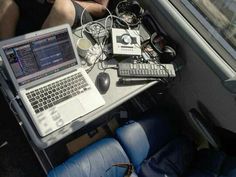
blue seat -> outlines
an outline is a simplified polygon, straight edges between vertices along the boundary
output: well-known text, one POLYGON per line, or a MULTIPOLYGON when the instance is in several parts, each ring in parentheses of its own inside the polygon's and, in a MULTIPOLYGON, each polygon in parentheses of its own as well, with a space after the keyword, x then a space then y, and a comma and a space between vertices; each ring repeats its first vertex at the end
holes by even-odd
POLYGON ((197 150, 196 145, 190 140, 186 136, 182 136, 169 117, 164 114, 151 113, 144 115, 139 121, 130 121, 125 125, 116 130, 116 136, 132 163, 134 164, 137 175, 141 177, 170 177, 177 177, 181 176, 188 177, 236 177, 236 157, 229 157, 223 152, 212 149, 207 149, 197 150))
POLYGON ((236 177, 236 158, 227 156, 224 152, 212 149, 206 149, 198 150, 193 142, 184 136, 181 135, 172 120, 165 114, 153 113, 143 115, 143 118, 137 121, 129 121, 123 126, 117 129, 115 138, 104 138, 83 149, 71 157, 62 164, 53 169, 48 173, 48 177, 124 177, 127 171, 127 168, 112 166, 115 164, 125 163, 129 164, 132 163, 135 168, 135 172, 130 176, 135 177, 177 177, 181 176, 188 177, 236 177))
MULTIPOLYGON (((129 159, 121 146, 115 139, 111 138, 105 138, 91 145, 80 151, 74 155, 62 164, 53 169, 48 173, 48 177, 124 177, 127 169, 120 167, 112 167, 112 165, 119 163, 129 163, 129 159)), ((133 177, 136 177, 136 175, 132 174, 133 177)))

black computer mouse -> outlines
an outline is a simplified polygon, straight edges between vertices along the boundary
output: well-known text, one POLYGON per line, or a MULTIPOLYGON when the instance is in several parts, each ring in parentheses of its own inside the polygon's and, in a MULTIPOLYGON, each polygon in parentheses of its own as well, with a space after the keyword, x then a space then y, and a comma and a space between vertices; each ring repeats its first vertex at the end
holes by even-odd
POLYGON ((110 84, 110 78, 109 74, 105 72, 102 72, 98 74, 96 80, 96 84, 97 88, 101 94, 102 94, 106 93, 109 88, 110 84))

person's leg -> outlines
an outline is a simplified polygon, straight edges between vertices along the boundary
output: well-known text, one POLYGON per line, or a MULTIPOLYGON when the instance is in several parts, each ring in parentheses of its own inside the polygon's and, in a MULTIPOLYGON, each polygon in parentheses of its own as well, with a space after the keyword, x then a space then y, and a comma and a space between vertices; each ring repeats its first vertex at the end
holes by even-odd
POLYGON ((52 4, 46 2, 42 3, 39 2, 41 1, 35 0, 15 0, 17 3, 19 7, 20 11, 20 17, 17 26, 16 31, 16 35, 20 35, 35 31, 40 30, 45 20, 48 16, 51 10, 52 6, 52 4))
POLYGON ((15 31, 16 27, 19 17, 19 9, 16 3, 12 0, 1 0, 0 3, 0 40, 12 37, 15 35, 15 31))
POLYGON ((109 0, 93 0, 99 4, 103 5, 101 6, 107 7, 109 2, 109 0))
POLYGON ((84 9, 80 4, 75 1, 72 1, 74 5, 76 13, 73 26, 71 27, 74 28, 75 28, 82 25, 83 24, 85 24, 89 22, 93 21, 93 19, 91 15, 87 10, 88 9, 84 9))
POLYGON ((84 8, 86 8, 86 9, 93 17, 98 18, 102 17, 104 16, 106 12, 106 8, 108 4, 109 0, 101 0, 87 1, 75 0, 76 4, 77 3, 84 8))
POLYGON ((60 25, 66 23, 68 23, 71 27, 74 23, 74 22, 76 14, 75 8, 71 0, 56 0, 53 5, 51 10, 48 16, 44 22, 42 26, 42 28, 48 28, 54 26, 60 25))

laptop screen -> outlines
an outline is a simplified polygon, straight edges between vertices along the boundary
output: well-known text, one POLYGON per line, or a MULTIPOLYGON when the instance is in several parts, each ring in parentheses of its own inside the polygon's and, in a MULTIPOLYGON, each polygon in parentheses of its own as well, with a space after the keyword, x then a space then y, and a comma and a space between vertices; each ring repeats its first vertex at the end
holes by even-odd
POLYGON ((23 85, 36 80, 55 73, 73 66, 77 64, 77 60, 74 52, 69 34, 67 29, 63 29, 42 35, 36 36, 4 47, 3 50, 7 58, 19 85, 23 85))

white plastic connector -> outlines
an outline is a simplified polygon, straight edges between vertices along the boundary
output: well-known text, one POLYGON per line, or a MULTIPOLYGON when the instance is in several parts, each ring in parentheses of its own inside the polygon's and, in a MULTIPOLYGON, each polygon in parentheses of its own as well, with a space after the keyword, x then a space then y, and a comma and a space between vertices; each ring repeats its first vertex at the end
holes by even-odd
POLYGON ((95 64, 93 63, 100 60, 104 60, 106 59, 106 55, 103 52, 101 46, 100 46, 97 44, 94 45, 94 46, 90 48, 85 57, 85 59, 89 65, 95 64))

